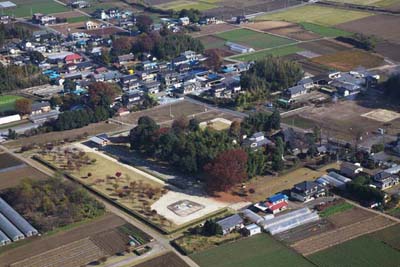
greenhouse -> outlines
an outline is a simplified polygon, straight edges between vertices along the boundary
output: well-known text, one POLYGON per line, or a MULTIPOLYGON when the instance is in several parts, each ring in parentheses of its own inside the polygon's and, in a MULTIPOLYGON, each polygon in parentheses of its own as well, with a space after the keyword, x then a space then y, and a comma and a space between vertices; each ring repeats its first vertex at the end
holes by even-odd
POLYGON ((11 241, 7 236, 5 233, 0 230, 0 246, 3 246, 8 244, 12 242, 11 241))
POLYGON ((12 241, 17 241, 25 238, 23 234, 5 217, 1 212, 0 215, 0 230, 6 234, 12 241))
POLYGON ((5 201, 1 198, 0 199, 0 213, 1 213, 13 224, 27 237, 33 236, 34 235, 38 235, 38 231, 29 223, 17 212, 5 201))
POLYGON ((243 211, 243 217, 244 217, 253 223, 258 224, 263 221, 264 221, 264 219, 263 217, 248 209, 247 209, 243 211))
POLYGON ((307 208, 303 208, 298 210, 291 212, 281 216, 276 217, 273 219, 265 221, 264 229, 274 235, 294 228, 307 223, 319 220, 319 216, 316 212, 312 212, 307 208))

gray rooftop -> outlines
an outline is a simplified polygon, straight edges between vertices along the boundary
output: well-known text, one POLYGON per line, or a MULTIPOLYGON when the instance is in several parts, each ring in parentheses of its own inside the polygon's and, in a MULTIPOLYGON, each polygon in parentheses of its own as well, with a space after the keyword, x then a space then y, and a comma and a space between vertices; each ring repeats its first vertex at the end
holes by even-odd
POLYGON ((229 229, 243 223, 243 219, 237 214, 230 216, 223 219, 217 222, 217 224, 219 224, 223 230, 225 229, 229 229))

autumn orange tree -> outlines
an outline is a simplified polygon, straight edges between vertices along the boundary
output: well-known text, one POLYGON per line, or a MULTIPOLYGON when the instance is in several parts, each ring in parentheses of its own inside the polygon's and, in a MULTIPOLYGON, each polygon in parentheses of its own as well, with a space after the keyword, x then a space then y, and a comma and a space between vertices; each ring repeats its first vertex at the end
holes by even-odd
POLYGON ((205 165, 204 169, 206 173, 206 182, 207 190, 212 193, 212 192, 225 191, 231 188, 235 185, 244 181, 247 179, 247 174, 246 169, 248 157, 247 153, 241 149, 232 149, 221 152, 214 160, 209 163, 205 165))

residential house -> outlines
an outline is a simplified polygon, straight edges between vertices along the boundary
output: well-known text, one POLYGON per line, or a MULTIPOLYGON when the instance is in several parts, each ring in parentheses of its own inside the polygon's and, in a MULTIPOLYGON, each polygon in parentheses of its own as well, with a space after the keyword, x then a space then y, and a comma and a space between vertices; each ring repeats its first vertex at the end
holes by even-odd
POLYGON ((284 194, 280 193, 279 193, 268 198, 267 201, 258 203, 254 205, 257 208, 264 212, 270 212, 273 214, 275 214, 287 209, 288 207, 288 196, 284 194))
POLYGON ((118 64, 122 65, 127 64, 133 61, 134 60, 134 56, 131 52, 130 54, 121 55, 117 57, 117 60, 118 64))
POLYGON ((38 24, 44 25, 55 24, 56 22, 56 17, 48 15, 46 15, 39 13, 35 13, 32 18, 33 22, 37 23, 38 24))
POLYGON ((243 228, 244 226, 244 221, 240 215, 236 214, 230 216, 216 222, 222 229, 223 235, 229 234, 230 233, 236 230, 239 230, 243 228))
POLYGON ((49 112, 51 111, 51 106, 49 102, 47 101, 43 101, 45 102, 36 102, 32 104, 31 109, 31 115, 36 115, 49 112))
POLYGON ((399 177, 396 175, 383 171, 378 173, 373 176, 373 184, 380 189, 383 190, 387 189, 396 185, 399 184, 399 177))
POLYGON ((245 226, 243 230, 244 230, 244 234, 247 236, 252 236, 258 234, 262 232, 261 227, 253 223, 254 224, 252 224, 245 226))
POLYGON ((302 202, 306 202, 312 200, 316 198, 321 197, 326 195, 326 188, 321 185, 315 182, 311 181, 305 181, 294 185, 294 186, 291 190, 290 194, 292 198, 302 202))
POLYGON ((127 107, 129 109, 135 106, 141 105, 143 102, 143 92, 138 90, 134 90, 126 93, 122 96, 122 101, 123 105, 127 107))
POLYGON ((29 118, 30 121, 35 124, 43 124, 48 121, 55 120, 57 119, 60 113, 60 111, 56 110, 51 110, 51 111, 44 113, 43 113, 32 115, 29 118))
POLYGON ((178 73, 174 71, 167 71, 158 74, 158 80, 162 81, 165 83, 166 87, 171 87, 178 83, 179 83, 179 73, 178 73))
POLYGON ((284 141, 287 145, 290 150, 291 150, 292 154, 297 155, 303 153, 307 153, 308 149, 309 149, 309 145, 307 141, 303 132, 296 131, 292 128, 287 128, 282 131, 283 135, 283 139, 284 141))
POLYGON ((227 88, 225 83, 220 83, 212 85, 211 89, 211 93, 213 97, 218 98, 226 98, 224 93, 225 93, 226 90, 227 92, 227 88))
POLYGON ((274 144, 274 143, 267 138, 266 138, 262 132, 256 132, 258 133, 254 133, 250 138, 244 139, 242 144, 244 147, 248 147, 254 150, 261 149, 259 148, 263 147, 274 144))
POLYGON ((150 81, 142 83, 142 89, 149 94, 155 94, 159 92, 160 90, 160 82, 156 81, 150 81))
POLYGON ((195 81, 186 81, 188 82, 184 82, 180 88, 179 87, 178 92, 185 95, 188 94, 195 92, 196 90, 200 89, 201 86, 199 82, 195 81))
POLYGON ((290 99, 293 99, 299 97, 308 93, 308 89, 303 85, 298 85, 294 86, 285 90, 284 94, 290 99))
POLYGON ((342 162, 340 166, 340 173, 341 173, 345 176, 352 178, 354 178, 358 174, 363 171, 363 169, 360 165, 359 163, 355 164, 348 162, 342 162))
POLYGON ((88 20, 90 21, 86 21, 85 24, 86 31, 87 30, 92 30, 100 28, 100 23, 99 23, 92 21, 88 20))
POLYGON ((140 88, 140 82, 137 76, 138 75, 132 74, 134 75, 125 75, 120 78, 120 83, 123 90, 135 90, 140 88))
POLYGON ((73 53, 74 54, 70 54, 66 56, 65 56, 64 60, 66 64, 75 64, 83 61, 82 55, 81 57, 79 54, 73 53))
POLYGON ((183 17, 179 18, 179 24, 183 26, 186 26, 190 24, 190 19, 187 17, 183 17))
POLYGON ((70 4, 72 8, 85 8, 90 7, 90 4, 86 1, 75 1, 70 4))

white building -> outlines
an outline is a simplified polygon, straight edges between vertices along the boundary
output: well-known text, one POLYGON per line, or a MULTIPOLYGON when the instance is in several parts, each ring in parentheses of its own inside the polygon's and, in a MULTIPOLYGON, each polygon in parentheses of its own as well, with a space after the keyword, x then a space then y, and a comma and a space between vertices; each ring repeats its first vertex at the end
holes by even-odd
POLYGON ((245 227, 244 231, 247 236, 251 236, 261 233, 261 227, 255 224, 250 224, 245 227))

